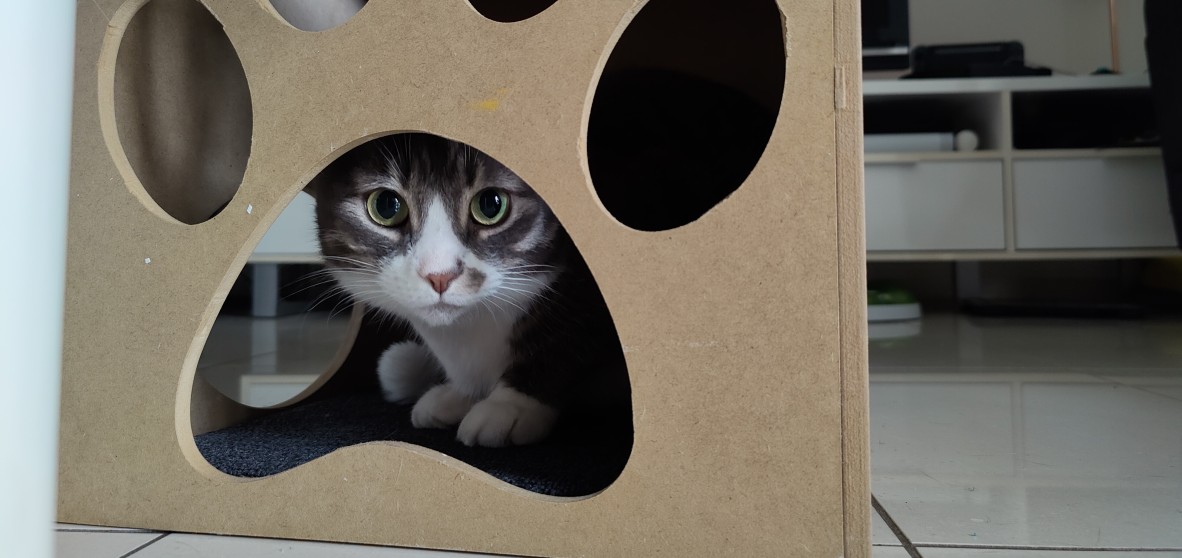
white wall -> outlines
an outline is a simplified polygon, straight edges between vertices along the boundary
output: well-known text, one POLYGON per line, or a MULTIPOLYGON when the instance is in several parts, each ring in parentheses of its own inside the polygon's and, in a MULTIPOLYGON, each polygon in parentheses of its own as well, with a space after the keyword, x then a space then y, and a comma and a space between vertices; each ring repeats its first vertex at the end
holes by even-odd
POLYGON ((5 172, 0 188, 5 201, 0 206, 0 236, 6 240, 0 252, 6 271, 0 274, 0 402, 0 556, 49 558, 53 555, 57 473, 57 449, 65 271, 70 140, 74 63, 75 2, 66 0, 5 3, 6 30, 0 36, 0 72, 7 80, 0 92, 0 163, 5 172))
MULTIPOLYGON (((1047 66, 1059 73, 1086 74, 1098 68, 1111 66, 1107 0, 910 0, 911 39, 913 45, 1019 40, 1024 44, 1028 64, 1047 66)), ((1117 0, 1122 74, 1138 74, 1145 72, 1143 0, 1117 0)))

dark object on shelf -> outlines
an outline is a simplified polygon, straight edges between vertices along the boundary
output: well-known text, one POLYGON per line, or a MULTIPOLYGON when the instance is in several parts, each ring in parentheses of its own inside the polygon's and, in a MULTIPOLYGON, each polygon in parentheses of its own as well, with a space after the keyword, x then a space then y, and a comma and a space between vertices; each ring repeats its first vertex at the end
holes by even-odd
POLYGON ((916 47, 912 53, 912 72, 903 79, 936 78, 999 77, 1032 76, 1043 76, 1052 74, 1049 69, 1029 67, 1025 65, 1023 45, 1015 40, 1010 42, 939 45, 928 45, 916 47))
POLYGON ((908 0, 861 0, 862 53, 863 69, 867 71, 908 69, 910 62, 910 45, 908 0))
POLYGON ((1145 0, 1146 51, 1157 123, 1160 133, 1167 184, 1177 241, 1182 247, 1182 102, 1182 58, 1178 55, 1182 50, 1182 4, 1177 0, 1145 0))
POLYGON ((1013 92, 1013 145, 1019 149, 1090 149, 1155 146, 1159 144, 1160 136, 1154 114, 1151 91, 1144 88, 1109 89, 1013 92))

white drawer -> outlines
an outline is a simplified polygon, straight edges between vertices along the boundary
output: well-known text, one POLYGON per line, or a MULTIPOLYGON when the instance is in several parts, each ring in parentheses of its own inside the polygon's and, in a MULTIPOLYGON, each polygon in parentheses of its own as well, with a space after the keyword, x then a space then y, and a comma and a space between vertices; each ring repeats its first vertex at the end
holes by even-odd
POLYGON ((907 163, 872 163, 866 165, 866 192, 867 250, 874 251, 983 250, 1005 249, 1005 217, 1002 161, 950 161, 907 163))
POLYGON ((1016 241, 1018 249, 1147 248, 1176 246, 1162 161, 1158 156, 1141 157, 1019 160, 1014 162, 1016 241))

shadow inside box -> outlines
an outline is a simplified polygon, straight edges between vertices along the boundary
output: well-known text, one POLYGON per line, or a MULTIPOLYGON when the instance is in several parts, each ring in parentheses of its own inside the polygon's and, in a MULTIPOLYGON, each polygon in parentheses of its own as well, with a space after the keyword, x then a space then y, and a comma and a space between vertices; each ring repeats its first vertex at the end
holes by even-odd
POLYGON ((620 475, 631 452, 633 434, 630 421, 600 417, 572 417, 560 422, 554 433, 542 443, 519 447, 495 448, 467 447, 455 439, 455 429, 418 429, 410 423, 410 406, 386 402, 378 394, 353 393, 337 395, 293 406, 225 428, 196 436, 195 441, 203 457, 218 470, 233 476, 255 478, 275 475, 328 454, 339 448, 371 442, 398 441, 425 447, 461 460, 509 484, 540 494, 567 497, 587 496, 605 489, 620 475))

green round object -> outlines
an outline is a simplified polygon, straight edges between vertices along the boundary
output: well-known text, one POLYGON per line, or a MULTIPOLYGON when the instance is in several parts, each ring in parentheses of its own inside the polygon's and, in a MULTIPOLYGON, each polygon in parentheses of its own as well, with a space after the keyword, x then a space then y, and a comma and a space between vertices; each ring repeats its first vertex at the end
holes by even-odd
POLYGON ((908 291, 899 287, 891 285, 873 285, 868 288, 868 305, 875 305, 904 304, 911 304, 917 302, 916 298, 908 291))

